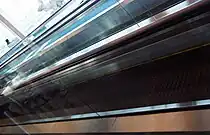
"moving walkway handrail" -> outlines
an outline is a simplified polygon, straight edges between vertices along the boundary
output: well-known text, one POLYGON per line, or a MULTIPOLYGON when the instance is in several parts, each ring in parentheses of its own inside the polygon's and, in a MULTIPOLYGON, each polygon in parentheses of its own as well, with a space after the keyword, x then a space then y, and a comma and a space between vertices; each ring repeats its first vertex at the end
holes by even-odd
MULTIPOLYGON (((13 60, 19 56, 32 47, 35 43, 36 42, 38 42, 47 36, 48 36, 52 33, 57 30, 68 22, 75 18, 81 14, 87 9, 91 7, 97 3, 99 1, 97 0, 95 1, 86 1, 74 10, 73 11, 69 13, 58 22, 56 23, 41 34, 35 38, 29 43, 28 44, 23 46, 20 50, 15 53, 9 58, 4 61, 0 64, 0 70, 5 66, 11 62, 13 60), (86 5, 87 4, 89 5, 86 7, 80 12, 74 16, 67 20, 65 19, 67 18, 73 14, 81 8, 86 5), (57 25, 61 24, 59 25, 61 26, 57 28, 52 31, 51 30, 51 28, 53 28, 57 26, 57 25), (49 33, 50 30, 51 32, 49 33), (63 21, 65 22, 62 22, 63 21)), ((29 38, 33 33, 41 28, 50 21, 62 11, 64 7, 70 3, 72 0, 70 1, 64 5, 65 6, 57 11, 49 18, 39 26, 33 31, 24 39, 17 44, 18 45, 19 45, 29 38)))
MULTIPOLYGON (((38 80, 44 76, 44 77, 49 76, 53 73, 54 73, 60 68, 64 66, 73 64, 77 62, 78 61, 80 61, 88 56, 89 56, 103 49, 111 46, 115 44, 123 41, 127 39, 132 37, 132 36, 143 32, 149 28, 156 26, 168 20, 181 14, 186 13, 195 9, 209 2, 209 0, 205 0, 203 1, 196 1, 195 3, 188 5, 185 7, 181 9, 176 9, 176 11, 169 13, 163 17, 161 18, 156 19, 155 21, 148 24, 145 24, 146 21, 150 19, 156 16, 156 15, 149 18, 143 21, 138 23, 138 25, 136 25, 136 24, 122 31, 103 40, 95 44, 76 53, 56 63, 55 66, 51 67, 51 69, 47 68, 41 70, 31 75, 25 80, 21 82, 18 86, 28 84, 29 82, 33 82, 37 80, 38 80)), ((157 16, 162 13, 162 12, 158 14, 157 15, 157 16)), ((176 6, 170 8, 170 9, 175 7, 176 6)))

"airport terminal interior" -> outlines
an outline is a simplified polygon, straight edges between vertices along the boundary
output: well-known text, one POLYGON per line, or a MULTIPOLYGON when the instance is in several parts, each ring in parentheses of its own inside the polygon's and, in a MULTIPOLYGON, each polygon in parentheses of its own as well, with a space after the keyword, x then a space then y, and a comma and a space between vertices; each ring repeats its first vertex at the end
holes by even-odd
POLYGON ((0 134, 17 134, 72 133, 135 133, 161 135, 170 134, 191 135, 195 132, 210 131, 210 4, 210 0, 0 0, 0 134))

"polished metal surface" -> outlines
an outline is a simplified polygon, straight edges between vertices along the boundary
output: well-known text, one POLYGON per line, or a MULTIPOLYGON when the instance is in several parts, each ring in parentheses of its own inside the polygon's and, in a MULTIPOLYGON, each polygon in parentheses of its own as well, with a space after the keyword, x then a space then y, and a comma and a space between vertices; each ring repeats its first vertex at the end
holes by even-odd
MULTIPOLYGON (((159 111, 169 111, 175 109, 187 109, 195 107, 201 107, 208 106, 210 105, 210 101, 208 98, 207 100, 191 101, 192 102, 177 103, 167 104, 151 106, 142 107, 125 109, 108 111, 102 112, 87 113, 81 114, 76 114, 67 116, 59 117, 46 118, 42 119, 41 118, 36 120, 25 120, 30 117, 32 118, 38 117, 35 115, 26 115, 12 118, 12 123, 10 122, 11 118, 3 119, 0 120, 0 128, 1 126, 14 125, 21 125, 39 123, 47 123, 59 121, 68 121, 85 119, 92 118, 96 119, 96 118, 100 119, 100 118, 104 119, 104 117, 112 117, 122 115, 134 115, 140 113, 154 113, 154 114, 159 111)), ((49 113, 54 113, 59 112, 59 110, 55 112, 40 113, 39 116, 49 115, 49 113)), ((65 111, 71 110, 71 108, 69 109, 65 109, 65 111)))
MULTIPOLYGON (((160 59, 166 55, 176 53, 177 51, 184 50, 187 48, 196 47, 196 48, 209 45, 210 40, 209 37, 209 31, 210 25, 206 18, 209 16, 209 11, 199 16, 195 16, 179 24, 175 24, 168 28, 150 35, 135 42, 129 43, 130 46, 139 45, 143 46, 127 51, 126 46, 105 53, 96 57, 92 57, 77 64, 69 67, 52 75, 19 88, 14 92, 5 97, 6 99, 2 102, 0 104, 8 103, 8 110, 21 116, 13 119, 23 124, 23 123, 44 122, 64 120, 71 120, 87 118, 129 114, 132 113, 156 111, 164 109, 177 109, 186 107, 207 106, 209 105, 209 101, 197 101, 181 105, 177 104, 170 104, 146 107, 117 110, 109 109, 109 111, 104 111, 103 105, 98 104, 101 108, 97 106, 99 98, 103 99, 103 95, 99 93, 103 93, 104 89, 98 86, 97 91, 90 88, 88 93, 81 92, 76 94, 84 96, 83 98, 88 101, 93 98, 93 105, 96 104, 94 107, 90 107, 80 101, 70 94, 69 101, 70 106, 64 109, 63 107, 67 100, 59 101, 61 100, 56 101, 56 95, 49 98, 55 98, 55 101, 49 104, 49 106, 39 106, 43 104, 42 98, 35 97, 40 94, 43 96, 45 91, 49 91, 53 93, 51 89, 59 91, 63 91, 64 95, 67 90, 70 91, 72 86, 92 79, 98 78, 104 75, 112 74, 141 64, 146 62, 149 60, 156 60, 156 58, 160 59), (159 40, 155 42, 151 42, 145 46, 142 45, 145 41, 152 41, 161 34, 166 34, 170 35, 174 31, 184 29, 177 34, 163 38, 159 38, 159 40), (206 21, 201 25, 195 20, 204 20, 205 17, 206 21), (98 99, 94 96, 90 96, 93 92, 98 93, 98 99), (49 107, 54 107, 58 110, 53 111, 48 108, 49 107), (190 29, 185 30, 185 27, 191 25, 190 29), (39 111, 44 111, 48 113, 39 113, 39 111), (34 115, 34 109, 37 108, 36 112, 34 115), (59 103, 59 108, 55 105, 59 103), (197 22, 195 23, 186 23, 188 22, 197 22), (29 115, 32 111, 33 115, 29 115), (198 25, 193 25, 197 23, 198 25), (189 39, 191 40, 184 40, 189 39), (64 116, 66 117, 59 117, 64 116)), ((68 59, 70 59, 70 63, 79 60, 83 56, 85 57, 87 53, 91 54, 98 50, 98 48, 103 49, 103 47, 112 46, 122 39, 113 39, 117 35, 125 39, 130 35, 126 33, 135 34, 137 28, 139 33, 143 32, 152 26, 166 19, 165 17, 160 17, 165 15, 165 13, 142 21, 138 25, 132 26, 111 36, 102 40, 94 46, 87 47, 86 50, 78 51, 81 53, 75 53, 66 59, 62 60, 51 67, 43 73, 47 73, 50 69, 52 71, 56 69, 56 67, 62 66, 68 63, 68 59), (161 19, 157 20, 158 16, 161 19)), ((22 83, 21 81, 30 81, 25 78, 20 81, 21 76, 18 77, 13 80, 13 86, 7 87, 9 91, 14 89, 22 83)), ((181 8, 186 11, 196 7, 204 1, 192 5, 187 8, 181 8)), ((1 125, 11 124, 11 122, 1 120, 1 125)), ((172 15, 177 15, 180 10, 173 10, 172 15)), ((30 78, 36 78, 38 74, 32 74, 35 76, 27 76, 30 78)), ((43 71, 38 71, 42 76, 43 71)), ((118 101, 123 98, 119 96, 118 101)), ((167 103, 177 103, 175 101, 167 103)), ((128 96, 129 89, 127 92, 126 96, 128 96)), ((177 6, 180 8, 181 3, 177 6)), ((199 98, 203 100, 207 98, 199 98)), ((119 91, 113 94, 122 92, 119 91)), ((61 95, 57 93, 58 97, 61 95)), ((131 76, 130 79, 134 79, 131 76)), ((141 95, 141 92, 137 94, 141 95)), ((50 58, 51 55, 47 57, 50 58)), ((118 90, 123 90, 119 88, 118 90)))
MULTIPOLYGON (((50 77, 46 77, 42 82, 48 82, 49 79, 55 78, 55 80, 58 80, 58 78, 63 78, 61 77, 63 73, 67 74, 72 73, 77 73, 77 76, 72 76, 71 79, 74 82, 79 79, 80 81, 85 79, 85 74, 86 74, 90 75, 87 77, 91 78, 91 76, 94 78, 99 77, 100 73, 104 74, 103 72, 111 73, 115 72, 120 69, 121 70, 127 67, 126 65, 131 64, 131 60, 129 64, 128 60, 132 58, 138 58, 141 60, 137 62, 134 62, 132 66, 139 64, 141 64, 142 61, 149 60, 149 59, 163 56, 165 54, 162 54, 158 56, 151 56, 154 52, 154 54, 167 48, 169 52, 166 53, 174 53, 173 51, 168 44, 161 44, 163 43, 170 42, 171 38, 169 38, 154 44, 152 44, 146 47, 124 54, 115 58, 108 59, 108 61, 102 60, 100 60, 102 56, 95 58, 91 59, 80 64, 72 67, 66 70, 54 75, 50 77), (161 45, 159 47, 163 49, 156 50, 156 48, 159 48, 157 45, 161 45), (99 60, 104 62, 100 63, 99 64, 99 60), (149 53, 145 55, 145 51, 149 53), (117 66, 121 64, 121 67, 117 66), (93 73, 97 71, 97 74, 93 73), (150 50, 152 49, 153 51, 150 50), (112 64, 115 63, 114 65, 112 64)), ((192 37, 193 36, 188 33, 194 33, 198 30, 197 29, 193 29, 185 33, 172 37, 176 39, 176 40, 183 39, 183 37, 191 39, 192 37)), ((204 30, 199 34, 201 35, 205 35, 204 37, 208 38, 207 34, 204 33, 208 31, 205 31, 209 28, 209 24, 198 28, 204 30)), ((193 47, 193 45, 189 43, 191 42, 190 40, 185 42, 185 45, 186 43, 188 47, 193 47)), ((196 39, 200 37, 194 37, 194 41, 195 39, 197 40, 194 43, 202 41, 203 43, 203 39, 196 39)), ((182 43, 177 43, 176 46, 180 46, 181 48, 180 49, 182 49, 182 47, 186 47, 187 46, 182 46, 182 43)), ((33 84, 33 86, 37 84, 39 84, 39 82, 33 84)), ((15 83, 18 85, 19 81, 15 83)), ((208 44, 204 44, 204 46, 206 45, 208 44)))
POLYGON ((21 126, 6 112, 3 113, 17 126, 23 131, 23 133, 28 135, 29 133, 21 126))
MULTIPOLYGON (((8 93, 12 92, 10 89, 14 89, 19 85, 29 82, 29 81, 53 71, 65 65, 76 61, 87 56, 110 46, 113 42, 115 43, 132 35, 138 32, 144 31, 144 30, 152 25, 155 25, 156 23, 160 23, 161 20, 164 20, 164 18, 169 18, 169 17, 174 15, 183 11, 190 10, 192 6, 192 8, 196 7, 197 5, 205 3, 205 1, 194 1, 194 3, 189 3, 186 1, 183 2, 170 8, 165 11, 162 12, 164 12, 164 16, 162 16, 158 15, 155 17, 156 16, 152 16, 152 17, 140 22, 137 24, 122 31, 103 40, 78 52, 75 53, 64 59, 57 62, 49 67, 47 67, 26 77, 21 77, 24 78, 19 81, 21 82, 17 82, 18 85, 10 86, 9 85, 6 89, 5 87, 4 93, 8 93), (8 89, 11 91, 9 92, 5 92, 9 90, 8 89), (158 19, 157 16, 159 17, 158 19)), ((113 7, 109 7, 111 8, 106 10, 109 10, 116 6, 114 4, 113 7)), ((66 40, 66 36, 69 38, 68 34, 64 37, 66 40)), ((103 11, 106 12, 108 11, 103 11)))
MULTIPOLYGON (((209 100, 203 100, 201 101, 197 101, 180 104, 181 103, 174 104, 170 104, 154 106, 144 107, 128 109, 120 110, 116 110, 104 112, 90 113, 79 114, 77 115, 73 115, 65 117, 55 117, 50 119, 46 119, 46 117, 43 119, 36 121, 31 121, 33 124, 33 122, 37 122, 48 121, 46 122, 60 120, 87 118, 103 116, 108 116, 125 114, 142 112, 153 111, 157 111, 163 109, 179 109, 187 107, 205 106, 209 106, 209 100)), ((38 88, 35 88, 33 85, 30 87, 32 87, 31 91, 32 93, 36 91, 44 91, 47 89, 41 89, 46 86, 42 85, 38 88)), ((108 70, 112 71, 116 69, 116 65, 113 65, 109 64, 111 65, 106 67, 108 68, 104 68, 104 70, 108 70)), ((66 81, 67 84, 68 82, 69 84, 70 79, 74 80, 76 79, 72 77, 67 79, 69 79, 69 81, 66 80, 65 82, 61 81, 62 87, 66 81)), ((199 93, 197 93, 195 97, 198 97, 198 94, 202 91, 206 89, 207 91, 208 87, 206 88, 205 88, 201 87, 203 88, 199 88, 199 93)), ((83 76, 86 71, 87 75, 88 73, 86 69, 81 76, 77 76, 78 78, 83 77, 83 78, 86 76, 83 76)), ((70 111, 75 108, 68 108, 70 109, 61 110, 61 112, 64 111, 70 112, 70 111)), ((103 88, 99 88, 96 90, 102 93, 104 93, 103 88)), ((93 89, 89 88, 89 93, 93 93, 93 89)), ((26 93, 22 93, 21 96, 26 96, 27 98, 27 94, 26 93)), ((121 89, 118 90, 119 94, 117 94, 118 98, 120 95, 121 89)), ((205 77, 208 78, 208 72, 203 72, 206 74, 205 77)), ((191 87, 187 89, 184 89, 184 91, 191 89, 194 89, 191 87)), ((17 99, 17 97, 19 95, 15 95, 12 97, 17 99)), ((52 88, 56 85, 51 84, 47 84, 50 85, 54 85, 50 87, 52 88)), ((92 69, 88 70, 93 72, 96 71, 92 69)), ((131 91, 133 90, 129 89, 127 91, 132 93, 131 91)), ((82 94, 84 95, 84 93, 82 91, 78 94, 82 94)), ((168 100, 170 99, 170 95, 168 95, 168 100)), ((46 116, 52 116, 47 114, 46 112, 46 116)), ((197 63, 198 62, 194 59, 195 61, 193 62, 197 63)), ((102 73, 103 73, 103 69, 101 71, 100 73, 102 73)), ((100 72, 96 72, 98 74, 95 74, 95 75, 99 74, 99 73, 100 72)), ((140 97, 141 95, 141 93, 137 93, 139 94, 140 97)), ((67 115, 71 114, 72 113, 67 113, 67 115)), ((189 82, 189 79, 187 79, 187 82, 189 82)), ((177 81, 175 79, 173 83, 177 81)), ((103 97, 99 96, 97 97, 101 98, 103 97)), ((120 98, 124 100, 126 98, 120 98)), ((49 112, 53 114, 55 113, 53 112, 49 112)), ((43 116, 45 114, 39 114, 43 116)), ((197 87, 195 89, 197 92, 197 87)), ((25 88, 27 89, 25 90, 29 89, 31 88, 25 88)), ((169 91, 171 90, 169 89, 166 90, 169 91)), ((117 102, 117 99, 116 101, 114 100, 114 102, 117 102)), ((159 72, 162 73, 166 73, 164 72, 159 72)), ((187 95, 184 96, 187 98, 187 95)), ((198 72, 197 70, 194 72, 198 72)), ((131 102, 133 98, 131 98, 131 102)), ((24 121, 26 120, 28 119, 24 119, 24 121)), ((192 68, 187 67, 190 69, 192 68)), ((185 95, 183 94, 184 95, 179 95, 181 96, 185 95)), ((92 64, 90 63, 89 63, 90 65, 92 64)), ((203 66, 201 65, 200 65, 201 67, 203 66)), ((166 91, 164 92, 165 94, 166 92, 166 91)), ((207 96, 209 95, 207 94, 206 94, 207 96)), ((95 96, 91 97, 94 98, 94 97, 95 96)), ((35 119, 37 118, 35 117, 34 117, 35 119)), ((3 124, 3 122, 0 123, 3 124)), ((58 82, 53 82, 56 83, 58 82)), ((158 82, 161 83, 163 82, 158 82)), ((71 90, 70 88, 69 91, 71 90)), ((125 101, 124 104, 126 103, 125 101)))
MULTIPOLYGON (((59 122, 47 123, 38 124, 20 125, 29 133, 91 133, 96 132, 94 133, 103 132, 109 133, 112 132, 172 132, 195 131, 210 131, 210 119, 209 115, 210 113, 210 109, 206 110, 202 110, 186 111, 178 112, 164 113, 154 114, 142 115, 132 116, 116 117, 97 119, 84 120, 59 122)), ((1 133, 17 133, 19 126, 10 126, 8 127, 1 127, 0 130, 1 133)), ((19 132, 23 132, 20 129, 19 132)))
MULTIPOLYGON (((37 117, 26 117, 18 122, 20 123, 29 120, 35 120, 31 122, 38 122, 46 120, 51 121, 56 120, 60 120, 71 119, 71 117, 59 117, 64 116, 71 114, 72 118, 76 119, 83 118, 89 118, 101 114, 101 115, 105 114, 112 115, 108 112, 104 112, 102 105, 98 113, 91 113, 96 111, 91 109, 84 105, 79 103, 79 106, 67 107, 68 109, 62 110, 65 108, 58 108, 54 105, 58 102, 53 102, 49 105, 59 109, 54 112, 52 110, 48 110, 48 105, 41 108, 38 106, 44 102, 39 100, 40 98, 35 96, 38 94, 44 95, 44 92, 49 91, 52 89, 57 89, 57 91, 63 90, 66 91, 71 91, 72 85, 80 83, 84 81, 100 77, 107 74, 112 74, 118 71, 124 70, 128 67, 136 66, 137 65, 142 64, 143 61, 158 57, 164 55, 168 53, 174 53, 173 47, 177 47, 182 50, 186 47, 190 48, 199 43, 199 47, 207 45, 209 42, 209 22, 207 24, 195 27, 193 27, 187 31, 182 32, 172 37, 164 38, 142 49, 141 48, 124 53, 123 49, 121 48, 93 58, 85 61, 53 75, 45 78, 38 82, 32 83, 25 87, 19 89, 8 97, 13 100, 6 99, 0 104, 9 103, 9 110, 21 115, 25 114, 29 114, 34 109, 34 105, 42 111, 42 109, 47 111, 50 113, 36 113, 37 117), (26 99, 30 101, 32 105, 23 105, 26 103, 21 101, 26 99), (23 106, 21 108, 14 104, 17 103, 23 106), (86 109, 80 110, 83 106, 86 109), (182 40, 187 38, 192 40, 182 40), (180 42, 174 43, 175 40, 180 42), (36 121, 37 119, 41 119, 40 121, 36 121), (53 118, 51 119, 46 119, 47 118, 53 118), (83 113, 85 115, 80 115, 83 113)), ((89 89, 89 93, 83 93, 82 91, 77 94, 85 96, 86 100, 94 99, 96 104, 98 102, 94 96, 91 96, 91 93, 98 93, 98 97, 102 98, 101 92, 109 90, 104 90, 103 88, 98 86, 96 92, 93 87, 89 89)), ((173 30, 182 29, 185 25, 188 26, 188 23, 184 22, 173 27, 159 32, 163 34, 173 30)), ((159 34, 155 33, 148 37, 137 42, 137 45, 142 44, 142 41, 149 40, 153 40, 159 34)), ((209 16, 209 13, 205 13, 198 17, 192 18, 186 21, 192 22, 209 16)), ((113 115, 120 115, 119 110, 112 111, 113 115)), ((75 103, 78 104, 78 98, 69 102, 69 104, 75 103)), ((64 100, 59 102, 62 105, 68 101, 64 100)), ((129 90, 125 91, 127 96, 129 95, 129 90)), ((73 99, 76 97, 72 96, 67 99, 73 99)), ((203 60, 209 56, 207 55, 206 57, 202 57, 203 60)), ((176 103, 176 100, 169 103, 176 103)), ((138 93, 140 97, 142 93, 138 93)), ((134 78, 131 76, 130 80, 134 78)), ((142 103, 139 101, 138 105, 142 103)), ((130 114, 133 110, 136 113, 132 108, 130 114)), ((56 95, 60 95, 58 92, 56 95)), ((118 95, 119 98, 122 95, 118 95)), ((54 96, 49 98, 55 98, 54 96)), ((123 97, 120 99, 126 99, 123 97)), ((2 125, 5 122, 1 122, 2 125)), ((119 88, 118 90, 123 90, 119 88)), ((96 87, 96 84, 93 85, 96 87)))

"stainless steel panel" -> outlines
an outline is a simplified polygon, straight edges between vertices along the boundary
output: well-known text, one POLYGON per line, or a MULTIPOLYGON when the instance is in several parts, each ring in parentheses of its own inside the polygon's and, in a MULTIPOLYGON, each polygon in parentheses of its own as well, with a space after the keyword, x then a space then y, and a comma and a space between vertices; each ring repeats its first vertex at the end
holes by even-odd
MULTIPOLYGON (((195 131, 210 131, 210 120, 209 113, 210 115, 210 110, 197 110, 195 111, 191 111, 175 112, 167 113, 153 114, 145 115, 131 116, 117 117, 98 119, 85 120, 73 121, 59 122, 38 124, 22 125, 23 129, 30 133, 85 133, 96 132, 94 133, 105 132, 107 133, 112 132, 162 132, 195 131)), ((19 132, 22 133, 22 131, 16 131, 20 128, 17 126, 13 126, 11 127, 1 127, 0 130, 1 133, 15 133, 19 132)))
MULTIPOLYGON (((20 124, 21 125, 27 124, 42 123, 55 122, 60 121, 77 120, 95 118, 93 119, 97 118, 110 117, 122 115, 133 115, 141 113, 155 113, 155 111, 169 111, 173 109, 185 109, 195 107, 200 107, 209 106, 210 104, 210 100, 201 100, 197 101, 194 101, 182 103, 176 103, 159 105, 142 107, 125 109, 100 112, 87 113, 83 112, 83 114, 73 114, 72 116, 72 108, 61 110, 54 111, 43 113, 27 115, 25 115, 17 117, 13 117, 12 119, 13 121, 9 120, 12 118, 8 117, 7 119, 1 119, 0 122, 0 126, 6 126, 13 125, 17 125, 16 123, 20 124), (61 116, 62 117, 58 117, 60 112, 61 116), (15 123, 13 122, 14 120, 15 122, 15 123), (64 113, 65 111, 65 115, 64 113)), ((75 108, 78 110, 81 108, 75 108)))
MULTIPOLYGON (((76 82, 80 82, 85 81, 81 79, 87 79, 96 78, 107 73, 107 74, 115 72, 121 70, 127 66, 129 66, 126 64, 133 64, 135 65, 139 63, 136 61, 131 61, 138 57, 142 63, 141 59, 146 59, 147 61, 151 57, 159 56, 160 54, 156 52, 161 52, 164 51, 163 46, 165 46, 169 51, 173 51, 169 48, 173 48, 174 47, 170 45, 171 43, 170 39, 166 39, 155 44, 158 46, 156 48, 153 43, 151 46, 144 47, 146 48, 146 53, 144 53, 140 55, 138 54, 143 51, 141 49, 128 53, 122 55, 118 57, 113 57, 107 60, 108 59, 99 59, 102 57, 98 57, 84 62, 79 65, 70 68, 63 72, 50 77, 51 79, 49 80, 56 79, 52 81, 47 80, 50 78, 48 78, 44 79, 42 83, 38 82, 34 84, 29 85, 23 89, 19 89, 17 93, 12 96, 15 98, 19 98, 20 96, 20 99, 28 96, 32 96, 31 93, 36 94, 47 89, 51 89, 53 88, 60 89, 62 86, 61 85, 69 83, 70 80, 72 84, 76 82), (46 88, 41 84, 45 84, 43 83, 48 83, 51 87, 46 88), (60 79, 65 80, 61 82, 57 80, 60 79), (68 76, 65 76, 69 73, 73 73, 68 76), (148 51, 147 48, 151 48, 148 51), (154 51, 155 49, 156 51, 155 53, 154 51), (126 62, 129 61, 129 63, 126 62)), ((171 40, 174 41, 178 39, 184 39, 187 37, 194 37, 194 33, 198 35, 203 32, 208 29, 209 25, 205 25, 197 29, 193 29, 188 33, 192 33, 186 36, 182 35, 182 34, 175 36, 175 40, 171 40)), ((205 43, 209 41, 208 38, 208 33, 210 32, 206 32, 206 35, 205 34, 201 34, 201 35, 205 35, 203 38, 199 38, 199 36, 195 36, 197 38, 192 38, 195 43, 199 43, 201 40, 205 43), (198 38, 199 40, 196 39, 198 38)), ((118 34, 114 35, 123 36, 126 36, 126 32, 122 31, 119 35, 118 34)), ((117 41, 115 40, 113 35, 109 40, 106 39, 108 42, 117 41)), ((179 43, 175 45, 177 46, 184 47, 183 44, 188 42, 183 42, 185 43, 179 43)), ((100 45, 106 45, 106 43, 100 42, 99 46, 100 48, 100 45)), ((130 29, 132 30, 127 32, 132 34, 133 30, 134 29, 130 29)), ((82 51, 82 54, 85 53, 87 52, 83 51, 82 51)), ((62 63, 55 63, 59 65, 62 63)), ((96 49, 94 48, 87 48, 90 49, 96 49)), ((190 46, 193 44, 187 44, 190 46)), ((75 56, 81 55, 81 54, 78 54, 75 56)), ((49 114, 48 116, 54 116, 49 114)), ((104 115, 103 111, 101 114, 104 115)), ((137 28, 140 26, 136 26, 137 28)), ((147 22, 146 25, 147 27, 147 22)), ((88 51, 90 50, 85 50, 88 51)), ((133 65, 128 65, 131 66, 133 65)), ((102 97, 97 97, 100 98, 102 97)))
MULTIPOLYGON (((150 46, 145 47, 144 50, 140 49, 115 57, 110 56, 110 59, 106 53, 105 59, 101 56, 84 62, 63 72, 50 77, 51 78, 45 78, 42 82, 38 82, 34 84, 29 85, 23 89, 21 89, 17 92, 15 92, 12 98, 19 99, 23 99, 28 97, 32 97, 39 93, 42 93, 48 90, 57 89, 63 89, 62 87, 69 84, 71 80, 71 85, 77 81, 82 82, 82 79, 87 79, 96 78, 102 75, 115 72, 121 70, 126 67, 138 64, 138 62, 142 62, 142 58, 147 60, 148 57, 154 57, 159 56, 165 54, 161 53, 164 49, 168 49, 168 51, 172 51, 171 47, 177 47, 182 50, 185 45, 190 47, 195 44, 190 44, 192 41, 197 44, 198 43, 205 43, 203 42, 209 43, 209 31, 208 33, 209 24, 208 24, 201 27, 193 29, 187 32, 174 36, 175 39, 171 38, 169 39, 165 39, 150 46), (180 40, 186 42, 178 42, 177 39, 185 39, 187 38, 193 40, 180 40), (140 54, 146 50, 152 53, 143 53, 141 56, 140 54), (171 44, 171 39, 173 43, 176 39, 176 44, 171 44), (140 61, 131 61, 134 59, 140 61), (29 94, 33 92, 33 95, 29 94), (146 49, 151 48, 148 50, 146 49), (58 80, 61 79, 62 81, 58 80)), ((91 100, 96 103, 103 98, 100 98, 107 96, 107 94, 103 95, 103 87, 95 93, 102 93, 97 97, 91 97, 90 91, 86 91, 90 93, 85 94, 83 93, 78 93, 86 96, 86 101, 88 102, 91 100), (92 98, 87 99, 88 96, 92 98)), ((85 114, 81 115, 75 115, 71 118, 79 118, 77 117, 85 118, 93 116, 92 114, 85 114)), ((99 112, 102 116, 105 114, 112 115, 106 112, 99 112)), ((39 101, 38 103, 36 99, 33 103, 39 105, 39 101)), ((53 113, 52 115, 45 114, 48 116, 53 117, 53 113)), ((92 106, 97 109, 99 106, 92 106)), ((117 114, 115 113, 119 111, 114 111, 113 114, 117 114)), ((68 89, 71 91, 71 88, 65 88, 68 89)), ((32 109, 28 109, 29 111, 34 110, 32 109)), ((107 99, 111 99, 108 96, 107 99)), ((58 99, 57 101, 61 102, 58 99)), ((69 86, 66 86, 63 88, 67 87, 69 86)), ((56 104, 56 102, 53 103, 56 104)))

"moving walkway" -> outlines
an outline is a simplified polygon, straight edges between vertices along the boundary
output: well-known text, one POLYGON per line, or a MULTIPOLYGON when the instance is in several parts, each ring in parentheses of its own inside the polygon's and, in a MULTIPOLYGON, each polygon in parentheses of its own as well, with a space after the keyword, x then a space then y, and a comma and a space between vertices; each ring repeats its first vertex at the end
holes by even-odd
MULTIPOLYGON (((133 117, 129 115, 139 115, 139 117, 165 113, 169 114, 177 111, 200 110, 207 115, 209 103, 209 48, 210 35, 209 30, 210 13, 209 9, 210 0, 162 0, 157 2, 156 0, 136 0, 132 1, 120 0, 109 1, 89 1, 74 12, 75 13, 81 9, 83 10, 68 20, 52 30, 46 31, 40 38, 33 42, 34 46, 28 50, 21 52, 14 60, 1 65, 1 70, 9 81, 2 85, 1 108, 1 126, 15 125, 14 121, 7 118, 8 116, 17 121, 19 125, 55 122, 61 121, 84 120, 89 119, 97 121, 97 118, 102 118, 109 123, 109 117, 133 117)), ((193 115, 195 112, 183 113, 193 115)))

